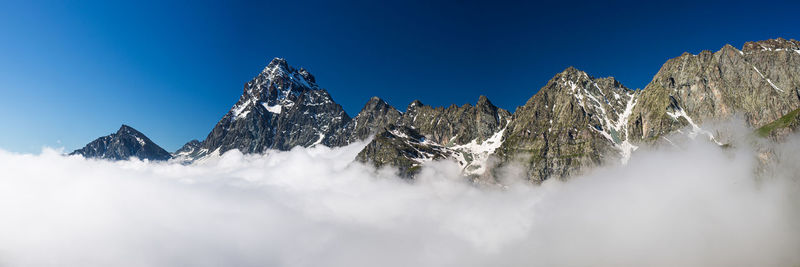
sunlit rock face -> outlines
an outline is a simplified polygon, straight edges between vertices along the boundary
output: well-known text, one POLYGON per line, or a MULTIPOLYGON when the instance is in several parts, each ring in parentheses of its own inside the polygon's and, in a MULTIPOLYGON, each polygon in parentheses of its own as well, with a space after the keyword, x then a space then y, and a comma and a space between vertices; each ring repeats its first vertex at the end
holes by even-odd
POLYGON ((742 115, 750 127, 757 128, 763 126, 800 107, 800 41, 779 39, 745 43, 743 50, 727 45, 717 52, 704 51, 697 55, 686 53, 665 63, 660 70, 642 92, 629 123, 632 137, 641 141, 648 141, 688 126, 695 130, 699 124, 710 121, 727 119, 735 115, 742 115))
POLYGON ((635 91, 625 87, 613 78, 595 78, 582 71, 572 68, 568 68, 554 77, 523 106, 517 109, 504 137, 504 143, 497 152, 507 162, 515 161, 527 166, 527 173, 532 180, 541 181, 551 177, 564 178, 578 174, 583 168, 596 166, 606 162, 626 160, 635 147, 628 140, 627 121, 633 107, 637 104, 635 91))

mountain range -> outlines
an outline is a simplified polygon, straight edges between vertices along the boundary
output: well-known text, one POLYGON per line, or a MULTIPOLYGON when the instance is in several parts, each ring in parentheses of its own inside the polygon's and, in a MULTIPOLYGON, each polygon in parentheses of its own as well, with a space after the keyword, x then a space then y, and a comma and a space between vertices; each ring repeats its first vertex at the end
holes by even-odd
POLYGON ((669 141, 668 136, 676 133, 691 138, 704 138, 723 146, 725 133, 701 128, 701 124, 740 116, 763 137, 778 138, 798 129, 800 101, 800 41, 778 38, 747 43, 740 49, 727 44, 716 52, 703 51, 696 55, 687 53, 667 61, 644 89, 629 89, 612 77, 598 78, 571 67, 555 75, 525 103, 512 113, 496 106, 485 96, 479 96, 476 103, 459 106, 433 107, 414 100, 402 112, 378 97, 372 97, 355 117, 350 117, 306 69, 291 67, 284 59, 274 58, 259 74, 245 84, 241 97, 213 128, 204 141, 192 140, 170 155, 141 133, 125 125, 115 134, 99 138, 71 154, 116 160, 134 157, 151 160, 176 160, 187 164, 202 158, 211 157, 236 149, 244 153, 262 153, 268 150, 289 150, 297 146, 306 147, 321 145, 339 147, 361 140, 370 140, 354 160, 378 166, 394 166, 403 177, 413 177, 427 161, 451 159, 460 165, 464 174, 476 181, 490 181, 497 167, 513 163, 520 164, 531 181, 538 182, 552 178, 564 179, 604 164, 625 164, 639 146, 669 141))

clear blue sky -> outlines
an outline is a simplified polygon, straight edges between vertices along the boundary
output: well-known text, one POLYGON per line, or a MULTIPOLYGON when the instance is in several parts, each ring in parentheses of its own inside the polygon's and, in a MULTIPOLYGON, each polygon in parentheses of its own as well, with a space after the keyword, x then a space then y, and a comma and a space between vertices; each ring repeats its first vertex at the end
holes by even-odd
POLYGON ((630 88, 642 88, 666 60, 687 51, 695 54, 705 49, 715 51, 727 43, 740 47, 746 41, 779 37, 800 39, 799 1, 694 2, 668 1, 664 3, 617 3, 566 1, 556 4, 486 1, 402 1, 318 2, 314 1, 242 2, 232 1, 202 2, 133 1, 126 3, 107 3, 103 1, 51 1, 1 1, 0 12, 0 148, 20 152, 38 152, 43 146, 63 147, 69 152, 100 136, 114 132, 123 123, 134 126, 170 152, 192 138, 203 139, 240 96, 243 84, 259 72, 272 57, 284 57, 291 65, 307 67, 352 117, 371 96, 380 96, 402 111, 414 98, 431 105, 474 103, 482 93, 500 107, 513 111, 557 73, 572 65, 595 76, 614 76, 630 88))

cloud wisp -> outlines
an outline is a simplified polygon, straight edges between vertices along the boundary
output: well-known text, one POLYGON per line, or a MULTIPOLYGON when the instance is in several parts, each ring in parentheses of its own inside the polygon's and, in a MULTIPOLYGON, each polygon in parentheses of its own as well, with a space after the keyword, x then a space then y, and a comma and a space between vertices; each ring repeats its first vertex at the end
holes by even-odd
POLYGON ((218 158, 194 165, 132 161, 113 162, 61 156, 61 152, 46 148, 40 155, 16 154, 0 150, 0 266, 486 266, 790 266, 800 263, 800 192, 795 172, 800 142, 794 139, 774 148, 779 159, 767 176, 757 176, 758 154, 746 144, 723 150, 707 142, 689 140, 682 148, 665 147, 638 151, 626 166, 606 166, 566 182, 553 180, 534 186, 511 174, 500 178, 506 187, 474 186, 461 178, 456 163, 438 162, 424 168, 416 181, 410 182, 395 177, 390 169, 377 170, 352 161, 364 143, 338 148, 314 147, 254 156, 231 152, 218 158))

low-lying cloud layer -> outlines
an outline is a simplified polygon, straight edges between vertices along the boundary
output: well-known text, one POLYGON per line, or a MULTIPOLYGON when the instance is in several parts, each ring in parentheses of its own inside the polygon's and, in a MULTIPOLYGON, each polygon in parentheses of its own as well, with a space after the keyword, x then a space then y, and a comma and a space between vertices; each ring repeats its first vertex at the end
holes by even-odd
POLYGON ((47 149, 40 155, 23 155, 0 151, 0 266, 621 266, 795 266, 800 263, 800 188, 796 179, 800 142, 793 140, 775 148, 779 160, 766 175, 756 177, 757 155, 745 145, 721 150, 708 142, 692 141, 680 147, 637 152, 626 167, 610 166, 564 182, 550 181, 534 186, 513 175, 500 178, 507 187, 473 186, 460 177, 457 164, 442 162, 426 167, 413 184, 395 177, 390 170, 377 170, 351 161, 364 143, 336 149, 318 147, 256 156, 228 153, 218 159, 191 166, 136 161, 112 162, 60 156, 60 152, 47 149))

